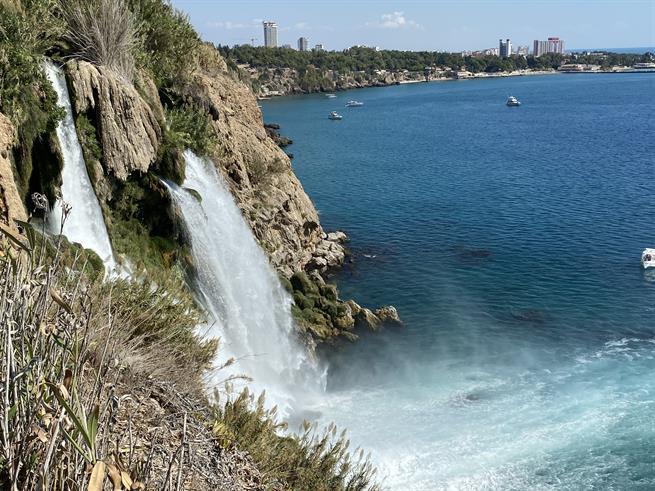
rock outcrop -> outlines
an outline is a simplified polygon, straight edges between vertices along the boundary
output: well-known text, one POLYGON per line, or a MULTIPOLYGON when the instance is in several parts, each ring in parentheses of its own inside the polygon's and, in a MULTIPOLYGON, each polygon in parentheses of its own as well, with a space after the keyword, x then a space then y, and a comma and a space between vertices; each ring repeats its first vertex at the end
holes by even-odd
POLYGON ((321 227, 317 211, 291 168, 290 159, 267 134, 262 121, 262 115, 254 95, 248 86, 234 78, 216 52, 213 63, 207 63, 193 74, 193 81, 186 95, 207 109, 212 118, 212 124, 219 141, 219 148, 213 158, 218 168, 226 178, 245 217, 249 222, 259 243, 268 254, 273 265, 288 278, 296 271, 302 270, 311 262, 314 268, 322 271, 340 264, 345 256, 343 246, 337 242, 328 242, 321 227))
POLYGON ((15 131, 9 119, 0 113, 0 222, 6 225, 13 226, 15 218, 23 221, 27 219, 26 212, 15 183, 14 176, 10 154, 15 141, 15 131))
POLYGON ((163 113, 155 87, 146 82, 141 85, 155 94, 146 102, 133 85, 109 69, 96 66, 84 61, 75 61, 67 64, 67 73, 72 95, 74 110, 77 114, 87 114, 97 127, 103 152, 102 163, 106 173, 120 180, 125 180, 133 171, 146 172, 156 159, 162 132, 160 123, 163 113))
POLYGON ((250 75, 257 88, 258 95, 263 97, 320 92, 330 92, 360 88, 388 86, 411 82, 421 82, 426 80, 424 71, 409 71, 405 70, 393 71, 380 70, 376 73, 369 73, 362 71, 343 73, 331 70, 316 71, 317 76, 311 81, 306 80, 299 71, 291 68, 253 68, 246 66, 242 68, 250 75))

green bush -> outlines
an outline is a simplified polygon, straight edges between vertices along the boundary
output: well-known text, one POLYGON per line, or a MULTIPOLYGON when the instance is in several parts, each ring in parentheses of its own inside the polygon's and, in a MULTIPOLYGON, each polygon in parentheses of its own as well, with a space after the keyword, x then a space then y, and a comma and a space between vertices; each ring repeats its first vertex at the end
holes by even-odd
POLYGON ((213 412, 213 430, 222 446, 226 447, 234 444, 249 453, 266 479, 265 489, 292 489, 298 491, 339 491, 376 490, 381 489, 374 481, 376 471, 361 450, 354 452, 354 458, 349 452, 349 443, 344 432, 338 434, 334 423, 322 431, 305 421, 299 435, 283 434, 286 425, 278 422, 276 409, 268 410, 264 407, 264 394, 256 400, 245 390, 239 396, 226 402, 224 406, 216 405, 213 412))
POLYGON ((166 107, 165 113, 167 126, 165 132, 162 147, 164 151, 172 149, 181 150, 189 148, 199 155, 207 155, 212 153, 216 146, 216 136, 211 125, 211 120, 208 114, 204 112, 193 104, 183 103, 174 107, 166 107))
POLYGON ((174 90, 184 84, 195 62, 193 54, 200 44, 200 40, 185 14, 174 8, 168 0, 128 0, 131 10, 135 14, 139 27, 140 45, 137 56, 137 63, 152 75, 157 86, 161 89, 170 89, 174 90))

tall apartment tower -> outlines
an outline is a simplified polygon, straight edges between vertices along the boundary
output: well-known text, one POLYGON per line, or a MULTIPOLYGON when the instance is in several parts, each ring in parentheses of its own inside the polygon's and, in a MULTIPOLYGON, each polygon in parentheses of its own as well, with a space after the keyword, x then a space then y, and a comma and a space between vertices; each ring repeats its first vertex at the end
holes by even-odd
POLYGON ((308 51, 308 39, 304 37, 300 37, 298 40, 298 51, 308 51))
POLYGON ((264 35, 264 47, 277 47, 278 43, 277 36, 277 23, 270 21, 263 21, 264 35))
POLYGON ((509 57, 512 53, 512 47, 510 39, 506 39, 504 42, 501 38, 499 41, 499 56, 502 57, 509 57))
POLYGON ((549 37, 548 40, 548 52, 551 53, 563 54, 564 52, 564 41, 559 39, 558 37, 549 37))
POLYGON ((548 40, 543 41, 539 40, 534 40, 533 49, 533 54, 536 58, 544 54, 551 53, 564 54, 564 41, 556 37, 549 37, 548 40))

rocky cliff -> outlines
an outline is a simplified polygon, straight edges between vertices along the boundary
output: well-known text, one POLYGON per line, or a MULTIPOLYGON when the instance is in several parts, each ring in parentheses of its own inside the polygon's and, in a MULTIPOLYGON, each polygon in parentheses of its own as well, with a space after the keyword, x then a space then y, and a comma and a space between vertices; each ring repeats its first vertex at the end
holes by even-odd
POLYGON ((268 135, 263 125, 262 115, 250 88, 233 77, 218 54, 214 52, 212 62, 204 64, 194 73, 192 82, 187 89, 188 95, 209 112, 219 144, 213 159, 227 180, 239 205, 250 224, 256 237, 277 269, 287 277, 294 272, 312 266, 322 269, 340 265, 344 258, 344 248, 337 242, 328 240, 321 227, 317 212, 292 170, 289 158, 268 135))
MULTIPOLYGON (((404 70, 396 71, 381 70, 371 74, 363 71, 344 73, 339 73, 332 70, 309 70, 302 73, 292 68, 253 68, 244 65, 242 69, 246 71, 251 79, 258 96, 262 97, 321 92, 330 92, 369 87, 378 87, 416 82, 422 82, 426 80, 425 73, 404 70)), ((429 78, 434 79, 434 75, 429 78)))
POLYGON ((14 173, 13 167, 10 156, 11 150, 15 143, 15 130, 8 118, 0 113, 0 222, 6 225, 12 226, 15 220, 26 220, 26 213, 17 188, 14 173))

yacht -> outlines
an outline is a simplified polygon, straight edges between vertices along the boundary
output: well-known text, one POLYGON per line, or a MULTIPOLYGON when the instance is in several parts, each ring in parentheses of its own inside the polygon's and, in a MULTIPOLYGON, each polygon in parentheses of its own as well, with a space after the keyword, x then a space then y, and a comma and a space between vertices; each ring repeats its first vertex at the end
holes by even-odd
POLYGON ((647 268, 655 267, 655 249, 647 248, 642 253, 641 259, 641 263, 644 269, 649 269, 647 268))
POLYGON ((364 103, 359 101, 353 100, 347 102, 346 107, 359 107, 364 105, 364 103))
POLYGON ((516 107, 521 105, 521 103, 517 98, 513 96, 509 96, 507 100, 506 105, 512 107, 516 107))
POLYGON ((335 120, 340 120, 344 117, 335 111, 333 111, 328 115, 328 119, 335 120))

